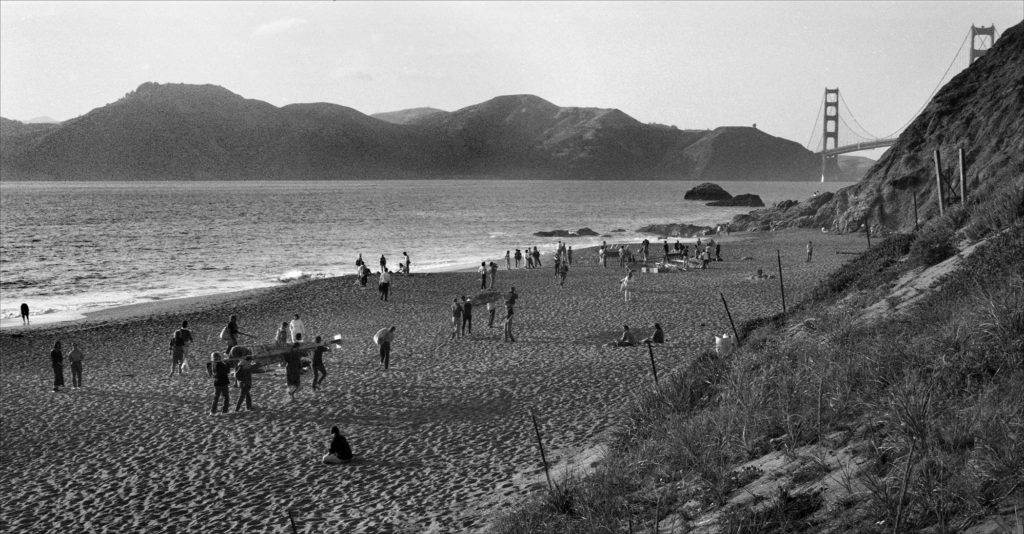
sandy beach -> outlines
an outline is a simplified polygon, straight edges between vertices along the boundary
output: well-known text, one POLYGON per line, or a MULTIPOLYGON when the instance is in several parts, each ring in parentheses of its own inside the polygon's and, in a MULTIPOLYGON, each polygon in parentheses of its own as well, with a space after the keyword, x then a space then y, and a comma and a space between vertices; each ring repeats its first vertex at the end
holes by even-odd
MULTIPOLYGON (((626 323, 646 337, 655 321, 663 325, 668 343, 654 349, 660 372, 667 373, 730 329, 718 295, 723 292, 737 323, 779 311, 779 280, 751 281, 746 278, 760 267, 775 274, 776 249, 781 250, 787 302, 797 304, 823 275, 854 256, 835 253, 865 249, 864 236, 823 234, 815 231, 785 231, 766 234, 735 234, 722 242, 724 260, 703 271, 637 275, 632 302, 623 303, 617 258, 610 258, 607 270, 597 265, 595 250, 576 251, 566 287, 559 287, 547 256, 542 269, 506 271, 502 258, 495 288, 505 292, 513 284, 520 294, 515 316, 516 343, 502 343, 500 327, 488 328, 486 309, 475 309, 473 335, 451 342, 449 306, 454 295, 476 295, 480 284, 476 273, 444 273, 394 277, 391 301, 379 301, 374 283, 363 289, 346 276, 253 291, 134 306, 101 312, 71 324, 25 330, 7 329, 0 336, 2 439, 0 474, 0 530, 12 532, 128 532, 289 532, 289 509, 298 532, 375 531, 463 531, 484 529, 495 514, 544 482, 529 410, 536 411, 552 463, 578 453, 590 457, 636 393, 653 386, 646 348, 606 348, 626 323), (240 329, 268 342, 279 324, 299 312, 310 335, 342 336, 342 348, 327 354, 328 377, 319 393, 308 389, 313 374, 306 372, 297 402, 288 402, 283 373, 256 374, 252 394, 257 411, 211 416, 212 383, 202 366, 211 351, 225 348, 217 336, 231 313, 238 314, 240 329), (55 339, 78 343, 85 353, 84 388, 53 393, 48 353, 55 339), (196 366, 187 376, 169 379, 168 340, 182 319, 188 319, 197 338, 189 357, 196 366), (352 465, 322 466, 332 424, 340 426, 358 457, 352 465), (397 326, 390 371, 380 370, 372 334, 388 324, 397 326), (804 249, 809 238, 815 245, 814 261, 806 264, 804 249)), ((660 242, 651 243, 655 257, 662 255, 660 242)))

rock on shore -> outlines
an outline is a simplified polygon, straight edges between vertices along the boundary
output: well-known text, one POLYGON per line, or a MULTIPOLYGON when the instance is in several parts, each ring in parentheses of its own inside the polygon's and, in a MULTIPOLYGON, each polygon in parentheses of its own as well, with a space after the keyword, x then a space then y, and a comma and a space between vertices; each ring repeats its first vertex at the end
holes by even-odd
POLYGON ((763 201, 758 195, 752 194, 741 194, 726 200, 721 200, 707 203, 706 206, 723 207, 761 207, 765 206, 763 201))
POLYGON ((731 199, 732 195, 727 192, 717 184, 711 183, 703 183, 687 191, 684 195, 684 200, 708 200, 712 201, 727 200, 731 199))
POLYGON ((588 227, 584 227, 575 231, 567 230, 563 230, 539 231, 532 234, 537 237, 589 237, 601 235, 588 227))
POLYGON ((671 224, 654 224, 645 226, 637 230, 640 233, 653 234, 676 237, 688 237, 700 235, 706 235, 712 231, 712 227, 694 225, 683 223, 675 223, 671 224))

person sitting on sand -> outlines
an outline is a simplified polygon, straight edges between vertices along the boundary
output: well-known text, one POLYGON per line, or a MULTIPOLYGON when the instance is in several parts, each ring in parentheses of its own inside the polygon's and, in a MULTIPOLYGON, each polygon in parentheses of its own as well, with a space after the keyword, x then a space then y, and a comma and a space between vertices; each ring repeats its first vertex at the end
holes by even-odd
POLYGON ((213 361, 213 371, 214 379, 213 384, 215 391, 213 402, 211 408, 211 415, 217 414, 217 404, 221 397, 223 397, 223 404, 222 413, 228 413, 230 401, 229 396, 229 368, 227 364, 223 362, 223 358, 221 352, 215 352, 210 355, 213 361))
POLYGON ((334 465, 348 463, 352 460, 353 456, 350 446, 346 439, 341 433, 337 425, 331 428, 332 439, 328 453, 324 456, 322 460, 324 464, 334 465))
POLYGON ((660 324, 658 323, 654 323, 655 330, 651 337, 645 339, 640 342, 645 344, 649 343, 658 343, 660 344, 665 342, 664 333, 660 324))
POLYGON ((459 297, 455 297, 451 306, 452 330, 450 339, 454 340, 459 336, 462 325, 462 318, 463 312, 462 303, 459 297))
POLYGON ((300 350, 302 343, 302 338, 300 334, 298 338, 292 345, 292 350, 287 353, 284 357, 286 366, 286 379, 288 386, 288 393, 291 400, 295 400, 295 395, 301 390, 301 377, 302 363, 301 359, 304 351, 300 350))
POLYGON ((235 412, 240 411, 244 400, 248 412, 253 410, 251 396, 253 365, 253 355, 247 355, 244 359, 239 362, 235 375, 235 379, 240 388, 239 397, 237 401, 235 412))
POLYGON ((637 340, 633 332, 629 329, 628 325, 624 325, 624 329, 622 335, 618 340, 611 342, 607 345, 616 347, 637 346, 637 340))
POLYGON ((279 344, 288 344, 289 331, 289 327, 288 322, 282 322, 280 327, 276 333, 275 337, 273 340, 274 343, 279 344))

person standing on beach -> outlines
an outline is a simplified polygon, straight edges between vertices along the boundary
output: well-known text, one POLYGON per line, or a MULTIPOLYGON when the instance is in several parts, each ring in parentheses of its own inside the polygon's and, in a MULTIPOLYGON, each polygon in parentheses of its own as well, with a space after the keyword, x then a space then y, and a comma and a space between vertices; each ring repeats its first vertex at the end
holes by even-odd
POLYGON ((633 277, 635 271, 631 268, 627 273, 625 277, 621 280, 620 289, 624 294, 624 302, 629 302, 631 297, 630 289, 630 285, 632 281, 633 277))
POLYGON ((477 270, 481 278, 481 282, 480 289, 486 289, 487 285, 487 278, 488 268, 485 262, 481 262, 480 266, 477 270))
POLYGON ((407 275, 411 274, 411 261, 407 252, 403 251, 403 255, 405 259, 405 266, 404 273, 407 275))
POLYGON ((379 349, 380 359, 381 364, 384 370, 388 370, 389 366, 391 350, 391 345, 394 338, 395 326, 391 326, 390 328, 381 328, 373 337, 374 342, 378 345, 379 349))
POLYGON ((382 254, 379 261, 380 266, 382 271, 383 271, 386 266, 387 261, 384 255, 382 254))
POLYGON ((227 364, 222 361, 223 357, 219 351, 212 354, 213 364, 213 371, 214 379, 213 384, 215 391, 214 399, 211 408, 211 415, 217 414, 217 404, 221 397, 223 397, 223 407, 222 412, 227 414, 230 402, 229 395, 229 369, 227 364))
POLYGON ((380 294, 379 298, 384 301, 388 301, 390 292, 391 275, 388 269, 382 266, 382 270, 378 280, 378 289, 380 294))
POLYGON ((24 325, 30 325, 29 312, 29 307, 27 303, 22 303, 20 306, 20 315, 24 325))
POLYGON ((667 239, 663 241, 663 245, 664 261, 668 262, 668 258, 670 249, 667 239))
POLYGON ((625 255, 626 253, 624 247, 620 244, 618 247, 618 252, 619 264, 620 268, 624 267, 625 263, 625 255))
POLYGON ((498 270, 498 265, 493 261, 489 263, 490 277, 488 288, 493 289, 496 277, 496 274, 498 270))
POLYGON ((573 262, 573 253, 572 246, 569 246, 567 250, 567 254, 566 258, 568 263, 570 267, 571 266, 573 262))
POLYGON ((292 346, 292 350, 287 353, 284 357, 286 368, 286 378, 290 400, 294 401, 296 395, 301 388, 301 373, 302 363, 301 358, 304 353, 300 348, 302 341, 301 335, 292 346))
POLYGON ((277 331, 274 338, 273 343, 278 344, 287 344, 289 343, 288 339, 289 335, 288 329, 289 323, 287 322, 282 322, 280 327, 277 331))
POLYGON ((317 336, 314 341, 317 345, 313 352, 312 365, 314 376, 312 387, 314 391, 318 390, 320 385, 326 377, 327 373, 323 358, 324 353, 328 352, 330 349, 327 345, 323 344, 321 336, 317 336))
POLYGON ((472 311, 473 305, 471 299, 463 296, 461 332, 464 338, 467 334, 471 334, 472 328, 472 311))
POLYGON ((365 263, 362 257, 361 253, 360 252, 355 263, 357 274, 361 274, 362 270, 361 268, 365 263))
POLYGON ((813 244, 810 240, 807 242, 806 249, 806 258, 805 262, 808 263, 812 261, 813 248, 813 244))
POLYGON ((370 272, 369 268, 364 264, 359 266, 359 280, 360 286, 365 288, 367 284, 368 277, 370 272))
POLYGON ((230 353, 231 349, 238 344, 238 336, 243 335, 251 337, 251 335, 240 331, 237 322, 237 316, 233 314, 229 316, 229 321, 222 333, 222 340, 228 341, 228 346, 225 351, 225 353, 230 353))
POLYGON ((507 270, 512 270, 511 259, 510 250, 506 250, 505 258, 507 270))
POLYGON ((542 266, 540 258, 540 253, 537 247, 538 246, 534 246, 532 252, 534 260, 534 267, 537 268, 543 267, 542 266))
POLYGON ((63 358, 61 343, 60 340, 56 341, 50 354, 52 367, 54 376, 54 392, 58 392, 60 387, 64 387, 63 358))
POLYGON ((521 250, 517 248, 518 249, 515 249, 514 257, 515 267, 516 269, 520 268, 520 266, 522 258, 522 254, 521 250))
POLYGON ((568 262, 562 262, 560 266, 559 265, 558 276, 560 281, 559 283, 560 287, 564 287, 567 276, 569 270, 569 266, 568 262))
POLYGON ((68 357, 71 362, 71 369, 73 385, 74 388, 82 387, 82 378, 84 354, 79 348, 77 343, 72 342, 72 350, 69 352, 68 357))
POLYGON ((456 339, 459 335, 460 330, 462 323, 462 318, 463 310, 461 301, 459 297, 455 297, 451 307, 452 327, 452 331, 450 339, 456 339))
POLYGON ((514 307, 518 298, 518 295, 514 286, 511 286, 509 292, 505 296, 504 303, 506 310, 506 317, 511 317, 514 313, 514 307))
POLYGON ((716 261, 720 262, 724 260, 722 258, 721 255, 721 247, 720 243, 716 243, 715 245, 715 249, 716 261))
POLYGON ((299 314, 294 314, 293 318, 289 324, 290 337, 292 342, 296 341, 298 337, 305 337, 305 331, 303 322, 300 318, 299 314))
POLYGON ((237 401, 235 412, 240 411, 244 400, 248 412, 253 410, 251 397, 252 379, 252 368, 253 356, 248 355, 239 363, 235 374, 235 378, 240 388, 239 397, 237 401))
POLYGON ((503 341, 508 342, 515 342, 512 326, 512 320, 511 316, 506 316, 503 323, 503 341))
POLYGON ((597 254, 598 252, 598 264, 606 267, 606 247, 604 243, 598 248, 597 254))
POLYGON ((194 340, 192 332, 188 328, 188 321, 186 320, 181 322, 181 327, 173 333, 170 343, 170 350, 172 358, 170 375, 172 377, 176 369, 180 375, 183 374, 183 368, 187 353, 188 347, 194 340))

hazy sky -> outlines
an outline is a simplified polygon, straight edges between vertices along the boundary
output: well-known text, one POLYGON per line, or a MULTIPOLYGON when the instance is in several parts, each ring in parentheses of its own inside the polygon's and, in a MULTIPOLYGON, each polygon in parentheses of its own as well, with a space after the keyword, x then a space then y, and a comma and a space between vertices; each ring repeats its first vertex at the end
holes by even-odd
POLYGON ((756 123, 761 129, 804 143, 809 139, 824 86, 838 86, 865 128, 881 135, 900 126, 920 107, 948 65, 971 24, 995 24, 999 32, 1022 20, 1024 2, 912 2, 512 3, 184 2, 180 3, 0 2, 0 116, 23 120, 45 115, 64 121, 116 100, 145 81, 219 84, 246 97, 278 104, 324 101, 345 105, 369 113, 424 106, 453 110, 503 94, 533 93, 562 106, 616 107, 640 120, 693 128, 756 123))

